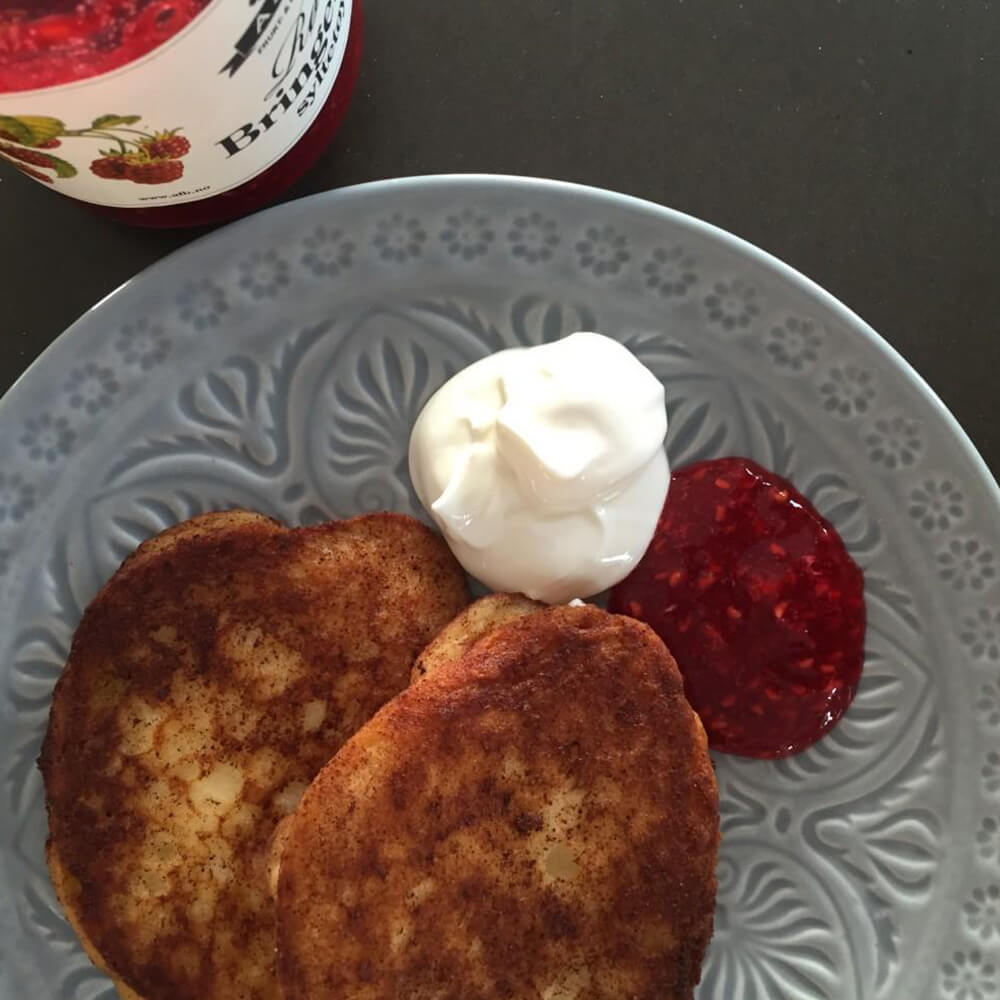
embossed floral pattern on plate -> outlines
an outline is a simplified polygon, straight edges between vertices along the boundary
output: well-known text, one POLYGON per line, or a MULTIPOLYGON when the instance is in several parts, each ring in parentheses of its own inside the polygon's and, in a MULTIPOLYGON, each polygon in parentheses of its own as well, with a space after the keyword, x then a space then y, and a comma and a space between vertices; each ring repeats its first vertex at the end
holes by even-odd
POLYGON ((838 529, 866 572, 869 630, 866 669, 856 702, 829 738, 797 757, 770 764, 718 757, 723 832, 717 931, 705 968, 700 1000, 930 1000, 996 997, 1000 860, 1000 611, 998 496, 973 455, 908 370, 836 303, 770 258, 690 219, 616 196, 544 182, 454 178, 386 183, 291 204, 196 243, 111 297, 64 336, 4 401, 0 435, 0 613, 3 617, 0 841, 0 998, 110 996, 105 978, 88 963, 59 912, 44 867, 45 812, 35 763, 50 696, 82 609, 115 566, 146 536, 203 510, 242 504, 302 524, 384 506, 421 514, 405 468, 408 428, 428 396, 454 371, 494 350, 545 342, 584 327, 616 334, 665 382, 671 423, 667 449, 676 464, 720 454, 747 454, 793 479, 838 529))

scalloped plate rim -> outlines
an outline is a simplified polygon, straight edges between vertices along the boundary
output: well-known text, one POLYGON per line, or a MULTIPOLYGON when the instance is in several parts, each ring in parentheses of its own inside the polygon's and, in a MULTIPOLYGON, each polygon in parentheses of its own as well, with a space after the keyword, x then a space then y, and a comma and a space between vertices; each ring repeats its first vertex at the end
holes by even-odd
POLYGON ((769 268, 821 302, 878 352, 920 392, 958 441, 966 457, 979 472, 1000 514, 1000 486, 966 431, 922 375, 883 336, 844 303, 812 279, 761 247, 720 227, 689 214, 649 200, 595 186, 561 180, 518 175, 482 173, 445 173, 418 175, 364 182, 310 195, 276 205, 229 224, 191 241, 137 273, 99 300, 52 341, 0 398, 0 420, 5 416, 15 397, 30 390, 30 384, 37 371, 51 364, 73 338, 81 336, 105 303, 129 293, 134 286, 148 284, 181 259, 209 248, 219 242, 231 242, 242 230, 266 229, 266 220, 309 205, 329 207, 333 213, 344 203, 410 187, 446 187, 459 184, 489 188, 499 184, 607 201, 620 207, 648 213, 694 231, 769 268))

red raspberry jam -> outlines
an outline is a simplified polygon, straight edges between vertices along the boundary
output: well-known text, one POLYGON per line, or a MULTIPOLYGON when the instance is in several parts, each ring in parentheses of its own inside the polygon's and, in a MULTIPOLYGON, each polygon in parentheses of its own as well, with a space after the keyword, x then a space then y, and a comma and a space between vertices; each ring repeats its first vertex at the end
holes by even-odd
MULTIPOLYGON (((238 0, 0 0, 0 98, 17 113, 16 96, 54 88, 119 70, 150 54, 190 25, 214 3, 234 3, 238 0)), ((96 210, 127 223, 161 227, 209 224, 238 217, 267 204, 302 175, 326 147, 344 118, 360 67, 362 31, 360 0, 353 0, 343 60, 328 98, 296 143, 279 158, 250 179, 219 194, 170 204, 120 207, 91 203, 96 210)), ((115 156, 113 133, 105 144, 112 146, 92 161, 90 171, 100 179, 130 181, 150 188, 186 179, 182 159, 190 149, 187 138, 170 131, 152 136, 133 163, 115 156)), ((5 131, 0 121, 0 157, 30 176, 86 201, 87 197, 59 184, 71 167, 58 163, 65 153, 44 153, 64 145, 65 137, 36 142, 22 133, 5 131)), ((121 119, 107 129, 128 138, 132 122, 121 119)), ((127 94, 109 111, 119 111, 138 101, 139 95, 127 94)), ((265 8, 240 0, 249 21, 265 8)), ((59 117, 58 100, 46 112, 49 121, 59 117)), ((74 137, 85 133, 78 130, 61 134, 74 137)), ((188 117, 197 117, 197 108, 191 108, 188 117)))
POLYGON ((0 0, 0 93, 30 90, 74 82, 114 70, 147 54, 184 28, 206 7, 210 0, 48 0, 0 0))
POLYGON ((789 482, 745 458, 726 458, 698 463, 676 471, 652 542, 636 569, 611 592, 610 610, 645 620, 663 639, 679 663, 689 701, 702 719, 712 748, 755 758, 779 758, 805 749, 834 727, 853 699, 862 670, 865 627, 863 576, 836 531, 789 482))

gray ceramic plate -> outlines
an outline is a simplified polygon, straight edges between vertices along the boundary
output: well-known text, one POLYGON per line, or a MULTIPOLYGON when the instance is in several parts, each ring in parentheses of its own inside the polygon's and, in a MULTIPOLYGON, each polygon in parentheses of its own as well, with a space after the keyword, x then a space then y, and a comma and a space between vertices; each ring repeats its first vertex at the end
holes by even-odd
POLYGON ((151 533, 202 510, 239 503, 299 523, 385 507, 419 513, 405 470, 410 425, 428 395, 453 371, 505 345, 538 343, 586 327, 621 337, 665 382, 670 415, 669 449, 674 464, 729 453, 747 454, 791 478, 837 526, 866 572, 870 624, 865 675, 856 702, 834 733, 807 753, 774 764, 718 758, 724 836, 716 933, 698 997, 714 1000, 868 1000, 872 998, 982 1000, 997 996, 1000 938, 1000 492, 959 427, 913 371, 859 319, 806 279, 748 244, 675 212, 614 194, 551 182, 490 177, 444 177, 376 183, 286 205, 216 233, 156 266, 101 303, 55 343, 4 399, 0 413, 0 713, 0 999, 111 997, 109 984, 87 962, 56 906, 42 858, 46 827, 36 758, 54 685, 82 608, 126 554, 151 533))

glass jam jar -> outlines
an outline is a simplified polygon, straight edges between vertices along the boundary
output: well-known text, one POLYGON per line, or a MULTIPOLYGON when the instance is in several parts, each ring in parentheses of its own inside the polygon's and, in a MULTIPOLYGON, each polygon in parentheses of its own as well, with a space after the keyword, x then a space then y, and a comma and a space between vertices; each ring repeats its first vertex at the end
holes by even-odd
POLYGON ((201 225, 235 218, 265 205, 291 184, 315 161, 343 120, 359 70, 362 27, 359 0, 0 0, 0 158, 38 181, 122 221, 147 226, 201 225))

